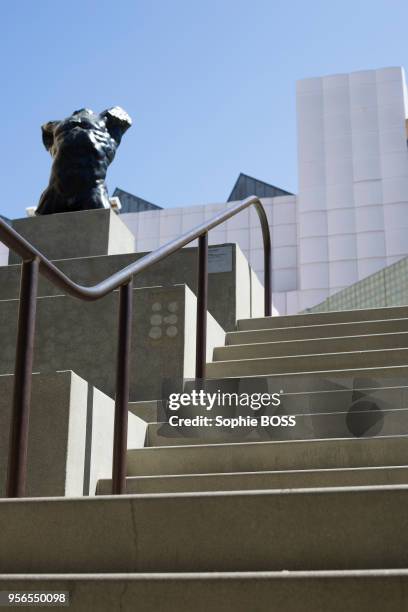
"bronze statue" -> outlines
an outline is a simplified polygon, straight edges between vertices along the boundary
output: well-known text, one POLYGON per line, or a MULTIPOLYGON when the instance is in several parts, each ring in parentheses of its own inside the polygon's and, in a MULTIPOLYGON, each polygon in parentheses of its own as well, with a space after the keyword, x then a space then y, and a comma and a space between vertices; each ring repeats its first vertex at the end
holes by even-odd
POLYGON ((110 206, 105 180, 108 167, 114 158, 116 150, 125 131, 131 126, 132 122, 128 114, 119 107, 114 107, 97 114, 88 109, 77 110, 69 117, 61 121, 51 121, 42 126, 42 137, 44 145, 53 158, 52 170, 48 187, 42 194, 35 215, 41 215, 92 209, 109 208, 110 206))

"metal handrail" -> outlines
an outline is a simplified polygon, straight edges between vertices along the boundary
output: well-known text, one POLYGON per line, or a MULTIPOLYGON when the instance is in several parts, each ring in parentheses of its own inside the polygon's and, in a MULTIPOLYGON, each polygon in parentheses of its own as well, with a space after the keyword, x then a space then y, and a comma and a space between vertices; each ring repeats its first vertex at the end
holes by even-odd
POLYGON ((253 204, 258 214, 262 230, 264 253, 264 316, 271 316, 272 281, 271 276, 271 238, 266 214, 259 197, 250 196, 213 217, 113 274, 94 286, 87 287, 74 282, 25 239, 0 218, 0 240, 23 259, 20 290, 17 343, 14 377, 13 406, 11 424, 7 482, 7 497, 24 497, 26 477, 29 419, 35 328, 36 304, 39 273, 67 294, 85 301, 97 300, 119 288, 119 330, 116 381, 113 462, 112 473, 112 494, 125 493, 129 384, 130 344, 132 315, 133 277, 151 266, 167 257, 198 238, 197 336, 196 347, 196 379, 205 378, 206 347, 206 326, 208 279, 207 261, 208 257, 208 232, 253 204))

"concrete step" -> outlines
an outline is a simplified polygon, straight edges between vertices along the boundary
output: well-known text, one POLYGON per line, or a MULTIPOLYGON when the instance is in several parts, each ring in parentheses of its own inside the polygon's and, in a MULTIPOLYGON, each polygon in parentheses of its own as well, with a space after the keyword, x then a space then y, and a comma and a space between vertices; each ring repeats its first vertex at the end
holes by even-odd
POLYGON ((222 361, 271 357, 305 355, 359 351, 404 348, 408 348, 408 332, 399 332, 397 333, 378 334, 359 336, 344 336, 340 338, 324 338, 304 340, 295 340, 229 345, 215 348, 213 354, 214 361, 222 361))
POLYGON ((408 485, 391 486, 320 488, 211 493, 191 493, 84 498, 73 499, 55 498, 0 500, 0 524, 8 526, 0 531, 0 573, 80 573, 249 571, 375 569, 399 569, 408 567, 408 485))
POLYGON ((304 373, 342 370, 346 369, 353 370, 394 366, 408 366, 408 349, 386 349, 382 350, 352 351, 339 353, 314 354, 295 356, 271 357, 225 361, 220 361, 208 363, 206 372, 208 378, 220 378, 233 377, 256 376, 287 373, 304 373))
POLYGON ((271 612, 272 608, 284 612, 403 612, 408 598, 408 569, 394 570, 362 570, 294 572, 255 572, 115 574, 68 574, 6 575, 0 576, 0 588, 4 591, 70 591, 70 609, 74 612, 133 612, 138 601, 143 612, 225 612, 271 612))
POLYGON ((212 426, 178 427, 170 426, 168 422, 158 423, 149 423, 144 447, 192 445, 268 441, 303 440, 321 438, 339 438, 358 437, 408 435, 408 409, 384 410, 378 409, 369 410, 354 410, 350 412, 330 412, 318 414, 304 414, 292 415, 296 420, 296 425, 292 427, 261 424, 260 419, 256 425, 231 426, 229 421, 223 426, 217 427, 214 420, 212 426))
POLYGON ((226 336, 226 344, 249 344, 261 342, 267 342, 321 338, 328 338, 358 335, 367 335, 383 333, 404 332, 408 331, 408 319, 403 318, 401 319, 390 319, 354 322, 333 323, 314 325, 300 325, 288 327, 250 330, 228 332, 226 336))
MULTIPOLYGON (((355 468, 316 470, 297 470, 254 472, 239 472, 223 474, 201 474, 170 476, 155 476, 127 477, 127 493, 134 494, 169 493, 216 491, 229 491, 321 487, 325 487, 408 484, 408 466, 395 466, 393 467, 355 468)), ((97 495, 109 495, 112 489, 111 480, 100 480, 97 489, 97 495)))
MULTIPOLYGON (((408 405, 408 366, 395 366, 391 367, 327 370, 305 373, 280 373, 250 377, 218 378, 206 378, 205 392, 212 393, 239 393, 244 392, 251 393, 255 392, 268 393, 280 392, 283 407, 286 413, 306 414, 310 413, 336 411, 347 411, 358 398, 372 399, 380 402, 382 408, 401 408, 408 405)), ((161 421, 166 419, 162 418, 164 414, 168 415, 164 405, 158 413, 161 421)), ((196 385, 185 385, 185 391, 190 393, 196 385)))
POLYGON ((305 314, 256 318, 239 320, 237 324, 238 330, 272 329, 286 327, 319 325, 323 324, 378 320, 407 318, 408 314, 408 306, 400 306, 396 307, 390 307, 354 310, 337 311, 322 313, 305 314))
MULTIPOLYGON (((265 391, 273 392, 283 390, 285 394, 290 393, 300 393, 330 392, 340 390, 351 392, 354 389, 369 387, 375 385, 383 387, 388 386, 404 388, 407 384, 408 372, 408 366, 401 366, 373 367, 345 368, 336 370, 324 369, 315 371, 283 373, 278 372, 253 376, 236 376, 231 378, 221 377, 207 378, 206 383, 207 387, 222 389, 235 385, 234 390, 240 389, 253 391, 256 384, 257 390, 261 389, 261 384, 263 380, 265 391)), ((236 363, 234 362, 219 362, 223 363, 236 363)))
POLYGON ((403 466, 407 464, 408 450, 408 436, 391 436, 389 437, 322 439, 297 441, 257 442, 172 446, 154 447, 128 450, 128 476, 145 476, 269 471, 369 467, 403 466))
MULTIPOLYGON (((386 386, 386 380, 368 379, 355 379, 355 386, 342 388, 333 384, 331 388, 316 391, 296 392, 285 391, 281 398, 280 410, 282 414, 309 415, 327 415, 331 413, 337 413, 340 419, 342 414, 368 414, 374 411, 384 416, 393 416, 393 410, 404 411, 408 408, 408 386, 390 385, 386 386), (380 387, 375 383, 383 383, 380 387)), ((265 414, 271 412, 270 408, 265 408, 265 414)), ((318 426, 318 420, 313 421, 318 426)), ((260 377, 259 381, 264 380, 260 377)))

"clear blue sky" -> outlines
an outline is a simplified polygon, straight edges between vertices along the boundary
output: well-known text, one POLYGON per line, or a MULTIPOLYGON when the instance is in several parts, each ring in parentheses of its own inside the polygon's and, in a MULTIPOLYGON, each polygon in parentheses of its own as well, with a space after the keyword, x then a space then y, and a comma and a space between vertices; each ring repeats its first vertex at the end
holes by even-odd
POLYGON ((110 191, 118 186, 165 207, 225 201, 240 170, 294 192, 297 188, 295 81, 300 78, 407 63, 408 0, 115 0, 25 1, 17 0, 0 5, 0 58, 3 87, 0 100, 2 125, 0 213, 13 217, 23 216, 25 207, 36 204, 47 183, 52 159, 42 146, 40 125, 48 120, 62 118, 84 105, 98 111, 115 104, 125 107, 135 123, 127 133, 107 176, 110 191))

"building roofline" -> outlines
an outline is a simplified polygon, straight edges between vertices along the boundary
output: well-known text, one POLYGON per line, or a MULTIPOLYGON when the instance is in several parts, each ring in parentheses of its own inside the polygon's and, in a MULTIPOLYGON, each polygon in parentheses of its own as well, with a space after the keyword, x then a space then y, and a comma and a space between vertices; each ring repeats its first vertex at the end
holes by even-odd
POLYGON ((241 178, 241 177, 245 177, 272 188, 277 189, 284 192, 284 195, 294 195, 293 193, 262 180, 256 178, 252 176, 242 172, 240 172, 238 176, 228 197, 227 201, 230 201, 230 199, 241 178))

